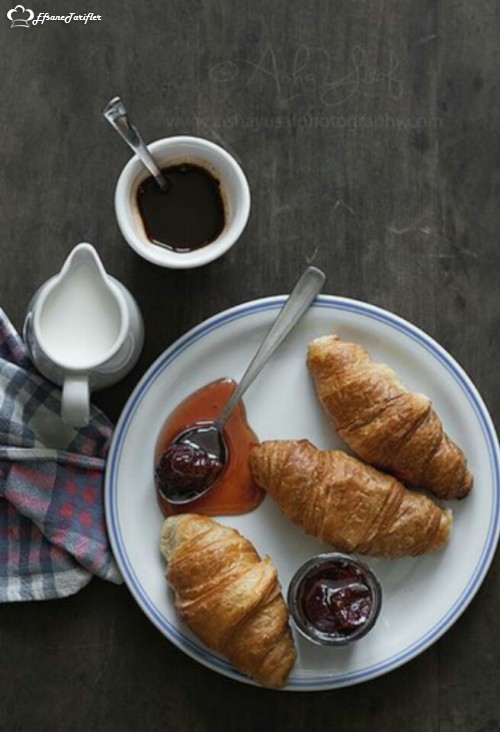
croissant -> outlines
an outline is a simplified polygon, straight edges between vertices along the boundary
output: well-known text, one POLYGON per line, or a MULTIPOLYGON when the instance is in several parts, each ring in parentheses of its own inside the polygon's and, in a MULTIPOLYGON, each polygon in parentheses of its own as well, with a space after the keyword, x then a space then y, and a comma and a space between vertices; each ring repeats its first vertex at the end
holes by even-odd
POLYGON ((261 560, 250 541, 233 529, 219 524, 204 515, 184 514, 167 518, 163 524, 160 543, 161 552, 168 563, 167 578, 175 593, 176 606, 187 625, 207 646, 224 655, 242 672, 264 686, 283 687, 297 657, 288 622, 288 610, 282 596, 276 570, 268 556, 261 560))
POLYGON ((284 514, 308 533, 342 551, 395 558, 406 555, 417 555, 438 550, 446 544, 451 533, 452 515, 448 509, 442 509, 424 495, 407 490, 396 478, 385 474, 340 451, 321 451, 306 440, 294 441, 267 441, 253 448, 250 455, 250 468, 255 481, 275 499, 284 514))
POLYGON ((407 391, 389 367, 374 361, 362 346, 344 341, 333 335, 314 339, 309 346, 307 362, 315 383, 317 393, 332 423, 343 440, 365 461, 392 473, 412 487, 425 488, 444 499, 465 497, 472 488, 473 478, 467 467, 467 461, 461 449, 447 436, 430 400, 425 396, 407 391))

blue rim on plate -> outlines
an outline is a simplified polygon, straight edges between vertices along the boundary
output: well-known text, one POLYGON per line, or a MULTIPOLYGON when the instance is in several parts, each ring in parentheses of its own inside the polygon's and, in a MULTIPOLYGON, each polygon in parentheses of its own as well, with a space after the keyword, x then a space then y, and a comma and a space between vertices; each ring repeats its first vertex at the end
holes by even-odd
MULTIPOLYGON (((398 316, 375 306, 352 299, 323 295, 317 298, 313 307, 348 311, 388 324, 422 346, 443 365, 464 393, 478 418, 488 451, 494 485, 493 508, 481 555, 471 579, 459 598, 438 623, 417 641, 386 660, 356 671, 329 676, 313 677, 305 679, 290 679, 286 689, 300 691, 332 689, 363 682, 388 672, 407 662, 425 650, 448 630, 464 611, 478 590, 492 561, 500 532, 499 500, 500 484, 500 451, 495 430, 488 412, 479 394, 467 375, 452 357, 427 334, 398 316)), ((126 583, 143 611, 167 638, 192 657, 223 674, 251 684, 251 680, 239 672, 227 661, 188 637, 165 618, 146 593, 130 562, 117 517, 117 471, 123 446, 130 424, 141 401, 156 378, 191 345, 211 332, 231 322, 259 312, 277 309, 285 302, 287 296, 274 296, 243 304, 222 312, 195 327, 170 346, 152 365, 139 382, 126 404, 116 427, 108 458, 105 491, 105 506, 108 529, 114 553, 126 583)))

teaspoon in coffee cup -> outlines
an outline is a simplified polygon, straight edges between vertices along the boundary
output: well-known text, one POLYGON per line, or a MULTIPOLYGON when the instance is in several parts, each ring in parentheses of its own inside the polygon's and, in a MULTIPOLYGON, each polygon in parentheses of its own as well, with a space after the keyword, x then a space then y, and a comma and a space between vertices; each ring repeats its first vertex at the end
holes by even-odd
POLYGON ((228 461, 228 449, 224 436, 224 425, 248 388, 263 368, 287 335, 303 316, 321 290, 326 278, 322 271, 314 267, 308 267, 300 278, 251 362, 247 368, 236 389, 219 416, 215 421, 207 421, 195 423, 176 436, 159 458, 156 467, 156 478, 159 483, 158 488, 168 502, 175 505, 185 504, 199 498, 214 487, 228 461), (181 481, 168 480, 172 476, 183 476, 181 481), (186 484, 186 476, 193 479, 186 484))
POLYGON ((169 182, 163 174, 148 149, 142 138, 133 124, 131 123, 124 105, 120 97, 114 97, 108 104, 103 111, 104 116, 134 152, 144 165, 151 173, 163 192, 167 192, 169 188, 169 182))

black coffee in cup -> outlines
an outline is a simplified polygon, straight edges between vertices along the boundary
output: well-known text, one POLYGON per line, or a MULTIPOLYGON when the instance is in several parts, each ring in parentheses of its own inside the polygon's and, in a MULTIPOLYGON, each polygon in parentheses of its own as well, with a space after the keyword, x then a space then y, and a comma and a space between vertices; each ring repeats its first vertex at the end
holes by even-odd
POLYGON ((140 185, 137 191, 137 205, 147 237, 153 243, 177 252, 187 252, 201 248, 216 240, 225 227, 225 211, 220 182, 204 167, 191 163, 182 163, 163 168, 162 172, 168 183, 167 191, 163 192, 153 176, 146 178, 140 185))

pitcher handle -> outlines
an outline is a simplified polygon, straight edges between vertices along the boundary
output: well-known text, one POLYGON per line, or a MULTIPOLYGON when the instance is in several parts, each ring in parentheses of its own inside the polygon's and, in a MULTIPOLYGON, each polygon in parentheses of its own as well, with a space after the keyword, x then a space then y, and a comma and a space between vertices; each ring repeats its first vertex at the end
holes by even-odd
POLYGON ((63 384, 61 410, 61 418, 64 423, 74 427, 83 427, 89 423, 90 415, 90 404, 89 379, 87 375, 66 376, 63 384))

